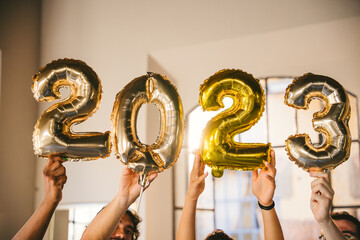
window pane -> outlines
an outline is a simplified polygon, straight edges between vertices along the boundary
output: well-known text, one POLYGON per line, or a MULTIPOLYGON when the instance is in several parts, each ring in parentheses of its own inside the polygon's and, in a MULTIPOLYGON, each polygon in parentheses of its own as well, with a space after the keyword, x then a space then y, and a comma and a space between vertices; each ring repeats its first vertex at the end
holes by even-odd
MULTIPOLYGON (((320 228, 316 221, 314 219, 304 220, 299 220, 291 219, 293 220, 289 220, 281 221, 281 224, 284 236, 284 239, 297 240, 306 240, 313 239, 311 240, 319 239, 320 233, 320 228)), ((309 207, 308 206, 307 211, 311 211, 309 207)))
POLYGON ((242 233, 247 232, 254 233, 258 233, 259 228, 256 217, 256 205, 257 201, 251 192, 251 171, 237 171, 227 170, 222 178, 218 179, 215 179, 215 209, 216 227, 225 231, 228 235, 235 236, 237 238, 242 239, 242 233))
POLYGON ((214 224, 214 212, 212 211, 197 211, 196 216, 196 224, 197 228, 196 232, 197 238, 195 239, 205 239, 205 237, 215 229, 214 224))
POLYGON ((234 233, 230 235, 234 240, 240 240, 240 238, 239 238, 237 233, 234 233))
POLYGON ((69 239, 80 239, 84 230, 93 219, 96 215, 106 204, 100 203, 91 204, 93 203, 89 204, 83 204, 65 205, 61 205, 59 206, 57 211, 59 210, 63 210, 65 209, 69 211, 68 228, 69 232, 68 235, 69 239))
POLYGON ((276 164, 277 170, 275 195, 276 207, 278 214, 279 218, 285 221, 296 220, 313 220, 313 216, 310 210, 305 212, 304 209, 309 209, 309 205, 311 190, 311 183, 312 179, 307 172, 300 168, 293 162, 289 159, 284 148, 275 148, 276 160, 276 164))
POLYGON ((248 201, 243 201, 241 205, 242 215, 241 213, 242 221, 242 228, 247 228, 247 229, 256 227, 254 225, 254 212, 255 212, 252 206, 252 202, 248 201))
POLYGON ((292 169, 296 170, 295 171, 299 170, 291 160, 290 161, 284 147, 280 148, 273 148, 274 152, 275 150, 276 166, 277 171, 276 174, 276 184, 275 197, 277 198, 286 199, 290 199, 293 194, 293 191, 296 191, 296 189, 293 189, 293 178, 292 169))
POLYGON ((235 141, 243 143, 267 143, 267 126, 266 128, 267 120, 267 115, 265 114, 266 110, 265 111, 262 116, 256 124, 249 129, 249 130, 237 135, 237 137, 235 137, 235 141), (236 140, 239 139, 241 140, 236 140))
POLYGON ((335 191, 334 199, 333 201, 333 205, 338 205, 342 206, 351 205, 360 205, 360 177, 359 154, 359 143, 353 142, 352 144, 350 157, 347 161, 343 163, 333 170, 331 175, 332 185, 335 191))
POLYGON ((244 233, 246 234, 243 234, 243 240, 252 240, 252 234, 248 233, 244 233))
POLYGON ((285 141, 288 137, 288 136, 296 134, 295 109, 286 105, 284 102, 284 98, 285 90, 290 83, 294 80, 290 78, 284 79, 269 78, 268 82, 267 109, 269 116, 268 115, 269 127, 269 142, 271 142, 273 146, 285 146, 285 141))
POLYGON ((247 171, 243 171, 225 170, 224 176, 219 179, 215 179, 215 184, 216 190, 215 201, 221 201, 225 199, 236 200, 242 198, 251 196, 250 180, 251 172, 247 171))

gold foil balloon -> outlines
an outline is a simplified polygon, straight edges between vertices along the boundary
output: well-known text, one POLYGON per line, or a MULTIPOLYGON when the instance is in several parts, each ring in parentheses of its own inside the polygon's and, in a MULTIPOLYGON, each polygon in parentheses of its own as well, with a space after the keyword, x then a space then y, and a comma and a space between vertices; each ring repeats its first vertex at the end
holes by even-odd
POLYGON ((84 121, 98 109, 101 99, 102 89, 98 75, 85 63, 79 60, 67 59, 59 59, 48 64, 37 73, 33 77, 32 91, 36 100, 40 102, 45 101, 50 102, 61 98, 59 88, 64 87, 68 87, 71 91, 69 97, 62 101, 54 104, 43 113, 38 120, 35 126, 33 134, 33 142, 35 154, 41 157, 47 157, 51 155, 60 155, 71 160, 91 160, 109 156, 111 149, 110 132, 103 133, 93 132, 74 133, 71 129, 71 125, 80 123, 84 121))
POLYGON ((238 143, 234 141, 234 136, 250 129, 261 117, 264 110, 265 100, 264 92, 258 80, 251 75, 240 70, 231 70, 227 69, 218 72, 206 80, 200 87, 199 104, 202 106, 203 110, 214 111, 224 108, 222 100, 225 96, 233 98, 233 104, 229 109, 225 110, 217 115, 208 122, 203 132, 202 142, 200 148, 203 162, 212 168, 212 175, 215 177, 222 177, 224 169, 241 170, 253 170, 264 167, 263 161, 270 161, 270 144, 254 143, 238 143))
POLYGON ((134 79, 129 83, 117 94, 111 117, 113 128, 113 136, 116 156, 126 165, 132 170, 140 173, 139 184, 143 186, 150 172, 160 172, 172 166, 176 161, 181 150, 184 128, 183 109, 180 97, 175 87, 165 77, 155 73, 150 73, 134 79), (138 112, 141 106, 147 103, 154 103, 160 111, 161 122, 159 135, 155 143, 148 145, 141 143, 137 135, 136 126, 138 112))
POLYGON ((291 107, 307 110, 312 99, 319 99, 323 104, 323 110, 313 114, 313 129, 323 135, 324 141, 320 146, 316 147, 312 145, 310 137, 306 134, 298 134, 294 136, 290 136, 286 141, 286 149, 290 159, 296 163, 300 167, 306 170, 325 170, 332 169, 348 159, 350 154, 351 138, 348 123, 350 116, 350 106, 348 97, 346 91, 338 82, 331 78, 324 76, 309 73, 296 79, 290 84, 286 90, 285 99, 285 103, 291 107))

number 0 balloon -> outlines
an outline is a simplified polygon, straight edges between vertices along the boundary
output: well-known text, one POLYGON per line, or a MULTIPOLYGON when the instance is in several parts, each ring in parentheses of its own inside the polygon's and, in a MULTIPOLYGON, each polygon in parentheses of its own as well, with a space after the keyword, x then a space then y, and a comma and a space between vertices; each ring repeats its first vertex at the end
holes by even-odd
POLYGON ((71 131, 71 126, 76 123, 80 123, 84 121, 98 109, 101 100, 102 88, 97 74, 85 63, 81 61, 72 59, 60 59, 50 63, 41 69, 38 73, 33 76, 33 82, 32 89, 35 99, 40 102, 45 101, 50 102, 60 98, 59 88, 64 87, 70 88, 71 92, 68 98, 58 103, 54 104, 41 115, 36 124, 34 129, 33 136, 34 151, 37 156, 46 157, 56 154, 67 158, 70 160, 92 160, 101 157, 103 158, 109 156, 111 150, 110 132, 100 133, 95 132, 81 133, 75 133, 71 131))
POLYGON ((160 172, 172 166, 176 161, 181 150, 184 128, 183 109, 180 97, 177 92, 176 88, 164 77, 155 73, 149 73, 146 75, 136 78, 128 84, 117 94, 111 117, 113 128, 113 136, 116 156, 126 165, 132 170, 140 173, 139 184, 143 186, 150 172, 160 172), (137 135, 136 126, 138 112, 141 106, 146 103, 154 103, 160 111, 161 121, 160 133, 155 143, 148 145, 141 143, 137 135))
POLYGON ((201 153, 203 162, 212 168, 212 175, 215 177, 222 177, 224 169, 241 170, 254 170, 264 166, 263 161, 270 161, 270 144, 256 143, 240 143, 234 142, 234 136, 242 132, 249 130, 261 117, 264 110, 265 100, 264 92, 258 80, 251 75, 240 70, 231 70, 227 69, 218 72, 206 80, 200 89, 199 103, 204 110, 211 111, 218 110, 225 107, 222 101, 225 96, 233 98, 233 104, 229 109, 225 110, 217 115, 208 122, 203 132, 203 136, 201 148, 201 153))
POLYGON ((332 169, 348 159, 350 154, 351 138, 348 123, 350 116, 350 109, 349 100, 346 92, 342 86, 335 80, 326 76, 316 75, 309 73, 293 81, 286 90, 285 99, 285 103, 292 107, 300 109, 308 109, 310 101, 316 98, 322 101, 324 107, 322 111, 314 113, 313 118, 313 124, 314 130, 322 134, 324 141, 321 146, 317 147, 312 145, 309 135, 305 134, 298 134, 294 136, 290 136, 286 141, 286 149, 291 160, 295 162, 300 167, 306 170, 318 169, 319 170, 325 170, 332 169))

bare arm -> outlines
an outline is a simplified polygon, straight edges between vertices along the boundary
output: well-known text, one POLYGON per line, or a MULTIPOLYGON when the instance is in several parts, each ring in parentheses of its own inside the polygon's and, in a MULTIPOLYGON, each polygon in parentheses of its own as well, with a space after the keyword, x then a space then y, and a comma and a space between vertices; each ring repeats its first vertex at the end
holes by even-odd
POLYGON ((196 152, 193 168, 190 175, 190 182, 187 194, 185 200, 184 208, 183 209, 178 228, 176 239, 179 240, 195 240, 196 236, 195 226, 196 216, 196 207, 198 198, 203 191, 205 187, 205 179, 208 174, 204 172, 205 165, 200 161, 200 155, 196 152))
POLYGON ((335 240, 346 239, 342 233, 337 227, 334 223, 329 214, 331 202, 333 198, 334 192, 330 185, 329 177, 327 173, 321 172, 310 172, 310 176, 317 178, 311 183, 312 194, 311 195, 310 206, 316 221, 317 221, 321 228, 323 233, 327 240, 335 240))
MULTIPOLYGON (((138 183, 139 174, 125 167, 122 172, 120 179, 119 190, 113 200, 100 212, 96 216, 85 230, 82 236, 82 239, 108 239, 114 231, 119 222, 126 211, 133 202, 139 197, 141 189, 140 185, 138 183)), ((149 178, 149 182, 153 181, 158 174, 151 174, 149 178)))
POLYGON ((48 159, 46 164, 43 170, 43 181, 45 194, 44 198, 39 206, 34 213, 21 229, 17 233, 12 239, 42 239, 44 236, 52 216, 58 204, 62 198, 62 190, 65 183, 67 179, 64 166, 62 164, 63 160, 59 156, 55 156, 48 159))
MULTIPOLYGON (((253 194, 257 197, 260 204, 264 206, 269 206, 273 203, 273 199, 275 188, 275 179, 276 171, 275 164, 276 166, 275 154, 273 150, 271 152, 271 163, 265 162, 266 167, 258 172, 257 170, 252 172, 252 190, 253 194)), ((261 209, 263 219, 264 227, 264 234, 265 240, 284 240, 282 229, 274 207, 270 210, 265 210, 261 209)))

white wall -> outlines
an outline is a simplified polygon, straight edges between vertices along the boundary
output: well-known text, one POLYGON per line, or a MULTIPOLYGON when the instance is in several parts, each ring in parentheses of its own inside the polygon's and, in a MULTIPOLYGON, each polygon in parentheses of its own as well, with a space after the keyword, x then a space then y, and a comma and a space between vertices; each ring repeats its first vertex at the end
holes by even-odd
MULTIPOLYGON (((162 0, 140 1, 120 1, 116 0, 96 1, 51 0, 42 2, 41 66, 52 60, 65 57, 81 59, 88 63, 100 76, 104 88, 103 100, 99 110, 87 122, 76 128, 91 131, 103 131, 110 130, 110 116, 116 93, 128 82, 138 76, 145 74, 147 70, 157 69, 147 60, 150 53, 170 75, 168 77, 176 82, 186 110, 194 104, 198 84, 217 70, 227 67, 241 68, 258 76, 264 74, 298 74, 309 70, 306 64, 310 58, 299 58, 291 64, 294 53, 290 45, 285 45, 285 50, 281 49, 281 42, 276 42, 277 31, 291 28, 311 25, 354 16, 360 14, 360 3, 356 0, 339 1, 335 0, 302 1, 276 0, 263 2, 230 0, 226 2, 211 0, 192 1, 188 0, 178 2, 162 0), (252 35, 262 33, 261 37, 272 40, 266 45, 252 35), (269 56, 274 60, 260 60, 263 54, 269 56), (225 43, 235 47, 236 55, 225 43), (205 63, 200 55, 208 56, 205 63), (190 84, 195 87, 188 89, 184 88, 190 84), (281 54, 273 58, 280 48, 281 54), (212 52, 214 46, 217 52, 212 52), (244 45, 238 47, 239 42, 244 45), (302 68, 297 67, 300 62, 302 68)), ((113 156, 109 158, 90 162, 66 163, 68 179, 64 192, 63 203, 110 201, 117 190, 119 176, 122 166, 113 156)), ((145 239, 172 239, 172 217, 170 212, 172 204, 171 179, 171 169, 160 175, 146 194, 146 212, 142 213, 146 227, 145 239)), ((293 35, 279 34, 285 38, 297 39, 297 31, 288 31, 293 35)), ((36 173, 40 175, 43 163, 41 159, 36 173)), ((44 104, 39 104, 41 113, 45 108, 44 104)), ((37 194, 37 203, 41 195, 40 190, 37 194)), ((145 131, 145 122, 140 131, 145 131)), ((40 176, 37 184, 40 189, 40 176)), ((351 70, 354 65, 348 66, 351 70)))
POLYGON ((252 74, 256 77, 277 76, 300 76, 308 72, 329 76, 337 80, 348 90, 360 96, 360 83, 358 79, 360 75, 360 27, 360 14, 356 17, 286 29, 219 41, 176 48, 151 52, 151 59, 164 69, 177 82, 177 86, 184 103, 185 113, 197 104, 199 87, 204 80, 219 70, 226 68, 241 69, 252 74), (193 86, 189 88, 189 82, 193 86))

